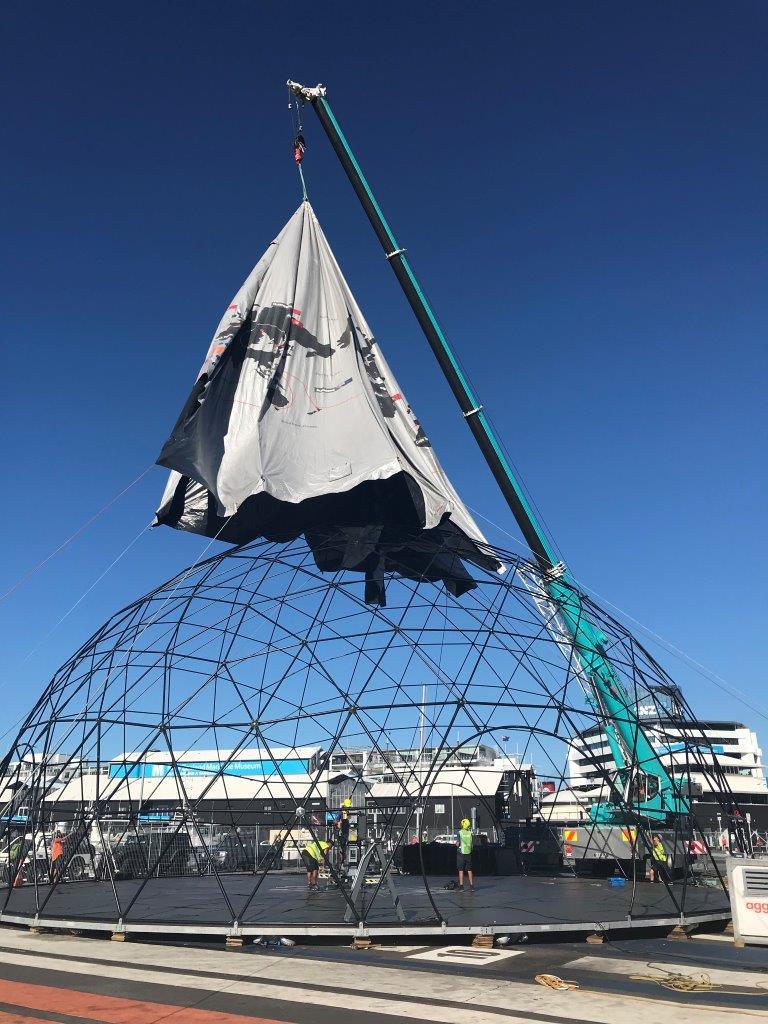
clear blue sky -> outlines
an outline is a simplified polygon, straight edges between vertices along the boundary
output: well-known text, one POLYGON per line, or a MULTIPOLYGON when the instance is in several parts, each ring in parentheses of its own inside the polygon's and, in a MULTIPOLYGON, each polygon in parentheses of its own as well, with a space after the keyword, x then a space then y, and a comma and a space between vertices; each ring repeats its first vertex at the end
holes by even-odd
MULTIPOLYGON (((291 3, 12 3, 2 13, 4 267, 2 271, 4 511, 0 592, 5 590, 153 462, 191 385, 223 307, 299 200, 284 79, 327 83, 331 103, 454 343, 577 577, 763 703, 765 688, 765 467, 768 11, 763 3, 291 3)), ((69 547, 1 605, 3 719, 9 724, 30 705, 56 666, 115 609, 195 559, 204 542, 167 530, 148 532, 49 637, 53 626, 150 519, 163 487, 166 471, 156 468, 69 547)), ((349 282, 454 482, 470 505, 519 537, 318 124, 308 111, 306 169, 311 199, 349 282)), ((674 659, 665 659, 703 716, 753 717, 768 745, 768 724, 674 659)), ((490 539, 513 543, 489 527, 490 539)))

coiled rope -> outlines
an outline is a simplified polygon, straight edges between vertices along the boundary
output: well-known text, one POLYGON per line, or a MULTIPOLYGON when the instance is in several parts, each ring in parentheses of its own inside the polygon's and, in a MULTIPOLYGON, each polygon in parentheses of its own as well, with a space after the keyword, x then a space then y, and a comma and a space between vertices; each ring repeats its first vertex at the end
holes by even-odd
POLYGON ((535 976, 534 980, 537 984, 559 991, 567 991, 580 988, 579 983, 575 981, 562 979, 557 976, 550 974, 543 973, 535 976))
MULTIPOLYGON (((669 991, 681 993, 706 993, 717 992, 723 994, 744 994, 745 987, 736 988, 712 981, 710 975, 706 972, 696 972, 689 974, 666 970, 650 963, 646 966, 660 973, 629 975, 630 980, 654 984, 669 991)), ((753 987, 765 994, 768 981, 747 987, 753 987)))

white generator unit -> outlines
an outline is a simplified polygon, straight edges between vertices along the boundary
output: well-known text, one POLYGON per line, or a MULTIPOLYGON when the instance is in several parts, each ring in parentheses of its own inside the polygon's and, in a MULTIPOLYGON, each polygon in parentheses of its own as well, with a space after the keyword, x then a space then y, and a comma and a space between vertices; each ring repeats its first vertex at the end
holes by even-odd
POLYGON ((728 882, 735 944, 768 944, 768 858, 755 859, 729 856, 726 861, 728 882))

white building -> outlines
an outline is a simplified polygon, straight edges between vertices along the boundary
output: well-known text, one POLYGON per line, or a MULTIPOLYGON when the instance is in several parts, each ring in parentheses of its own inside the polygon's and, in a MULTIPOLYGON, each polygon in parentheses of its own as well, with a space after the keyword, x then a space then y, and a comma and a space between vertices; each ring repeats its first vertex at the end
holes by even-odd
POLYGON ((26 819, 31 805, 35 804, 37 795, 41 792, 51 794, 61 791, 71 779, 82 776, 91 770, 88 764, 79 760, 59 754, 46 754, 30 752, 21 759, 8 764, 5 775, 0 780, 0 817, 7 817, 21 821, 26 819))
POLYGON ((356 808, 365 808, 372 833, 379 835, 392 829, 406 828, 406 841, 425 833, 430 836, 453 833, 464 816, 472 821, 474 827, 495 838, 502 823, 532 816, 532 766, 522 765, 514 755, 500 754, 493 746, 472 740, 453 749, 435 746, 391 748, 377 750, 361 747, 338 749, 331 753, 328 762, 330 803, 336 807, 348 796, 356 808))
POLYGON ((59 805, 88 805, 96 801, 104 802, 118 814, 135 813, 140 809, 150 808, 159 813, 172 814, 177 808, 204 801, 206 806, 239 803, 253 804, 268 812, 306 799, 311 808, 325 799, 325 779, 320 767, 320 747, 293 748, 244 748, 236 751, 224 750, 150 751, 143 754, 125 753, 112 758, 99 775, 89 774, 75 776, 46 799, 59 805))
MULTIPOLYGON (((392 776, 393 780, 407 777, 414 772, 433 772, 437 769, 460 767, 493 767, 499 756, 494 748, 479 742, 458 746, 453 752, 446 747, 438 748, 426 745, 422 748, 390 748, 382 750, 360 747, 335 750, 331 755, 328 767, 331 775, 347 773, 375 777, 392 776)), ((510 767, 520 767, 516 764, 510 767)))
MULTIPOLYGON (((761 750, 756 733, 741 723, 730 721, 690 722, 654 717, 647 713, 643 717, 643 728, 667 771, 673 776, 692 783, 702 793, 694 797, 695 812, 699 818, 716 816, 721 787, 715 765, 715 761, 740 806, 758 822, 768 824, 768 795, 761 750)), ((541 796, 541 813, 546 820, 561 821, 587 818, 590 804, 609 796, 602 772, 613 773, 616 767, 605 733, 596 725, 573 738, 569 743, 567 781, 541 796)))

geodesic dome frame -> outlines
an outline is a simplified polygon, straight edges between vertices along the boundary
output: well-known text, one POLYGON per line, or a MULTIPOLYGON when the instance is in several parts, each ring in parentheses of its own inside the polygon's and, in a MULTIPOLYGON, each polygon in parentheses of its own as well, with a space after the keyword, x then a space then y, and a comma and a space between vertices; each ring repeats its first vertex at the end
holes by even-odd
MULTIPOLYGON (((338 896, 333 913, 360 926, 373 917, 394 920, 408 915, 388 888, 389 872, 414 834, 420 840, 427 801, 448 787, 459 808, 481 809, 499 844, 512 821, 502 800, 478 786, 478 765, 462 763, 468 751, 497 747, 516 736, 520 763, 534 760, 558 787, 565 785, 567 741, 591 726, 605 727, 599 704, 591 700, 577 650, 541 586, 539 569, 527 559, 497 550, 504 572, 472 568, 475 588, 455 598, 442 584, 391 573, 386 581, 387 607, 366 605, 360 572, 322 573, 315 563, 318 549, 298 540, 286 545, 264 541, 226 551, 188 569, 115 614, 59 669, 23 724, 1 772, 12 780, 0 832, 5 853, 6 912, 24 882, 33 890, 36 914, 52 909, 62 878, 102 881, 121 921, 138 908, 152 879, 204 875, 216 886, 218 904, 207 917, 237 922, 254 915, 280 870, 299 866, 298 851, 305 841, 338 837, 341 795, 350 794, 362 849, 378 847, 378 874, 371 885, 353 892, 345 878, 347 868, 334 853, 327 869, 338 896), (58 823, 66 823, 67 849, 58 865, 51 864, 51 836, 58 823), (12 826, 22 804, 28 808, 21 846, 12 826), (368 767, 354 767, 361 749, 368 767), (229 885, 233 873, 248 884, 229 885), (341 757, 348 769, 334 771, 341 757)), ((673 684, 654 659, 619 622, 581 593, 579 606, 604 636, 605 651, 635 705, 660 702, 673 684)), ((418 912, 438 924, 446 920, 420 843, 415 867, 426 902, 418 912)), ((598 757, 593 759, 607 797, 622 804, 627 798, 598 757)), ((515 764, 497 753, 495 769, 508 791, 515 764)), ((690 842, 699 832, 692 816, 680 825, 680 843, 690 842)), ((649 825, 637 822, 637 843, 650 847, 649 825)), ((696 745, 692 743, 689 769, 702 769, 696 745)), ((303 912, 297 892, 290 897, 295 913, 303 912)), ((681 899, 668 887, 677 911, 681 899)))

